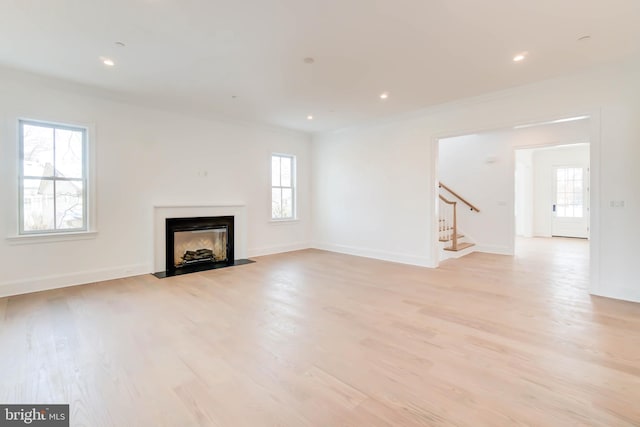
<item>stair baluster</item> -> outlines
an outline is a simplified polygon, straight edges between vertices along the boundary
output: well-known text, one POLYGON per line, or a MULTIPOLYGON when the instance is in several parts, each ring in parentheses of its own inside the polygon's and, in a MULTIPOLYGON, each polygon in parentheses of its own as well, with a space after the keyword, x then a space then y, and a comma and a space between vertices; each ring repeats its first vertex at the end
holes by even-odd
POLYGON ((442 248, 446 251, 461 251, 475 245, 472 243, 463 241, 459 243, 458 239, 465 237, 458 232, 457 213, 457 203, 459 202, 477 213, 481 211, 441 182, 439 182, 439 187, 458 199, 457 201, 452 201, 439 194, 440 201, 439 206, 439 238, 441 242, 451 242, 451 246, 442 248))
POLYGON ((440 195, 439 197, 441 201, 439 209, 439 237, 441 241, 451 241, 452 245, 451 249, 457 252, 458 244, 457 219, 457 202, 451 201, 440 195))

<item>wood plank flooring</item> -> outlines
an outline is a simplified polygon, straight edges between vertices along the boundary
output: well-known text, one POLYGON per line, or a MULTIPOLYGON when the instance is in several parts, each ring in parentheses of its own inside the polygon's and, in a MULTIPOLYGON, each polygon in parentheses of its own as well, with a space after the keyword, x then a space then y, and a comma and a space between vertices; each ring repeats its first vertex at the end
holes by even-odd
POLYGON ((588 247, 584 241, 568 239, 531 239, 519 242, 518 257, 474 253, 433 270, 314 250, 308 250, 258 258, 255 264, 164 279, 146 275, 83 286, 0 299, 0 403, 71 403, 71 426, 525 426, 639 426, 640 417, 640 305, 588 296, 588 247))

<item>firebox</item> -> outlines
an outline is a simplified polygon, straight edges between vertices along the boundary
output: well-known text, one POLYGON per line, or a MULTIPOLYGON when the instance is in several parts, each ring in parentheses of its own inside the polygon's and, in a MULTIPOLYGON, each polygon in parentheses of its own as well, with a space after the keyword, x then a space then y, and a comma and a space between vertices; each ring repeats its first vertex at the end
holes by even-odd
POLYGON ((166 269, 169 274, 180 274, 186 272, 198 271, 225 266, 234 265, 234 216, 218 216, 214 217, 166 218, 166 269))

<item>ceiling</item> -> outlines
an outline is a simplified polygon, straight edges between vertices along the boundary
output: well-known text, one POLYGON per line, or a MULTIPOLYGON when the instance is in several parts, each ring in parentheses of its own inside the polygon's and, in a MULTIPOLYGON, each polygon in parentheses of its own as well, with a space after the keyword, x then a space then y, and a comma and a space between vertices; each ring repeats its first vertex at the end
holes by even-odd
POLYGON ((367 0, 60 0, 54 1, 0 0, 0 64, 109 90, 128 101, 152 104, 182 111, 274 125, 309 132, 326 131, 403 113, 432 105, 528 83, 640 55, 640 0, 627 0, 367 0), (525 60, 517 63, 511 59, 520 52, 529 52, 525 60), (113 58, 114 67, 104 66, 99 57, 113 58), (389 92, 388 100, 379 99, 381 92, 389 92), (316 60, 312 65, 303 62, 308 56, 316 60), (577 41, 588 34, 590 40, 577 41))

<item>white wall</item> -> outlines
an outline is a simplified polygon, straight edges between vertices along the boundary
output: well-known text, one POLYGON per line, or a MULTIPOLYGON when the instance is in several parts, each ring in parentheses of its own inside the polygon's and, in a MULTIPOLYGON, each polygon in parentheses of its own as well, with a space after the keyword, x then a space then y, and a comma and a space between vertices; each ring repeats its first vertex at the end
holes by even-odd
POLYGON ((83 87, 6 70, 0 70, 0 204, 0 261, 0 296, 49 287, 55 287, 151 272, 154 258, 153 233, 154 205, 203 205, 236 204, 246 205, 246 256, 296 249, 310 246, 310 139, 305 134, 184 115, 119 103, 90 93, 83 87), (97 236, 91 239, 49 243, 21 244, 4 238, 17 234, 17 149, 16 130, 18 117, 22 117, 91 126, 94 131, 97 236), (272 152, 292 153, 298 157, 298 203, 299 221, 283 224, 270 222, 270 156, 272 152))
POLYGON ((554 166, 570 165, 580 165, 586 168, 589 166, 589 145, 579 145, 572 147, 564 147, 552 149, 542 149, 533 151, 534 185, 534 236, 549 237, 552 235, 552 206, 554 202, 553 179, 552 175, 554 166))
POLYGON ((347 131, 319 137, 314 141, 312 190, 314 213, 314 245, 318 248, 400 262, 428 266, 432 260, 430 241, 432 233, 430 220, 435 209, 429 197, 429 168, 428 161, 431 148, 428 140, 421 140, 420 134, 411 126, 393 125, 375 126, 355 131, 347 131))
POLYGON ((516 235, 526 237, 533 237, 534 200, 533 196, 534 188, 533 150, 529 149, 521 149, 516 151, 516 170, 515 205, 516 235))
POLYGON ((313 146, 313 177, 314 239, 318 247, 422 265, 436 265, 436 172, 437 149, 433 148, 439 138, 507 127, 514 124, 592 113, 594 118, 591 126, 592 148, 599 151, 599 164, 592 168, 592 188, 600 203, 592 216, 592 293, 640 301, 640 264, 635 261, 635 243, 640 237, 637 219, 640 215, 640 170, 636 164, 640 156, 640 84, 640 64, 631 63, 607 67, 576 75, 560 78, 425 110, 391 120, 315 136, 313 146), (610 200, 625 201, 625 208, 610 208, 610 200), (596 237, 598 229, 607 230, 596 237))

